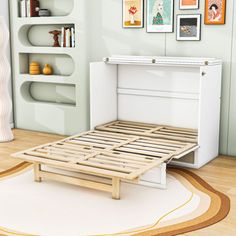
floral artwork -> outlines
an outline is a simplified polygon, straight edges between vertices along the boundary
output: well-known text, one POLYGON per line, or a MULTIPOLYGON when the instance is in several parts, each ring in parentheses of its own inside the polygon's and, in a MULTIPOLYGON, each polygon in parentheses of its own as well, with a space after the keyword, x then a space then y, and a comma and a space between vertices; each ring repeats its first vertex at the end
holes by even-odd
POLYGON ((126 28, 142 28, 143 26, 143 0, 123 0, 123 27, 126 28))
POLYGON ((198 9, 199 7, 199 0, 179 0, 180 2, 180 8, 181 10, 188 9, 198 9))
POLYGON ((173 18, 174 0, 147 0, 147 32, 173 32, 173 18))
POLYGON ((201 36, 200 32, 201 28, 201 15, 199 14, 195 14, 197 15, 177 15, 177 40, 180 41, 199 41, 201 36))
POLYGON ((206 0, 205 5, 205 24, 225 24, 225 18, 226 4, 226 0, 206 0))

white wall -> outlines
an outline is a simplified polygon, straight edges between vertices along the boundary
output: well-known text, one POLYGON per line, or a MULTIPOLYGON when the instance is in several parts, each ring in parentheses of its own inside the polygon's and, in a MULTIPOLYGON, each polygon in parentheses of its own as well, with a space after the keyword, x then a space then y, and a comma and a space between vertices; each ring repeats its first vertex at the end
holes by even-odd
MULTIPOLYGON (((4 16, 6 23, 9 29, 9 16, 8 11, 9 13, 8 8, 8 0, 0 0, 0 15, 3 16, 4 16)), ((9 62, 11 61, 10 52, 10 45, 9 43, 7 50, 7 55, 9 62)), ((10 81, 9 88, 9 93, 12 94, 12 88, 11 83, 10 81)), ((13 126, 13 114, 11 114, 10 121, 10 122, 13 126)))
MULTIPOLYGON (((235 1, 227 0, 227 7, 226 24, 217 26, 215 25, 204 25, 202 18, 202 40, 199 42, 176 42, 176 33, 146 33, 146 28, 142 29, 122 29, 122 0, 89 0, 91 15, 88 16, 88 22, 90 53, 90 61, 100 61, 102 57, 114 54, 154 55, 181 56, 193 56, 216 57, 224 59, 223 77, 222 100, 221 131, 221 140, 220 145, 222 154, 236 155, 236 145, 234 144, 236 137, 236 92, 236 65, 236 5, 235 1), (232 44, 235 46, 233 51, 232 44), (232 51, 233 53, 233 61, 232 58, 232 51)), ((200 0, 200 10, 179 10, 179 0, 175 0, 175 15, 178 14, 204 13, 205 0, 200 0)))

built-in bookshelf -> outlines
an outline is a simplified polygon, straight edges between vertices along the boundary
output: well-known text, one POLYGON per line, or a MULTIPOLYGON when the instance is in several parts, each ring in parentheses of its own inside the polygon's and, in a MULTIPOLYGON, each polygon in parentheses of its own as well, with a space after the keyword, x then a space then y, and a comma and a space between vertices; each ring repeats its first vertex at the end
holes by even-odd
POLYGON ((68 0, 39 0, 40 9, 49 9, 52 16, 44 17, 21 17, 20 0, 10 0, 11 8, 12 51, 13 67, 14 110, 15 116, 15 123, 17 128, 27 129, 66 135, 71 135, 75 133, 81 132, 89 128, 88 83, 88 68, 87 45, 85 17, 85 6, 84 1, 68 0), (70 35, 71 37, 73 28, 75 44, 66 45, 62 45, 63 41, 60 34, 59 39, 60 47, 53 47, 54 42, 53 35, 49 31, 57 30, 61 32, 63 28, 71 30, 70 35), (41 74, 37 75, 30 75, 29 69, 31 62, 36 62, 40 64, 41 74), (53 75, 43 75, 42 71, 45 64, 50 64, 53 69, 53 75))

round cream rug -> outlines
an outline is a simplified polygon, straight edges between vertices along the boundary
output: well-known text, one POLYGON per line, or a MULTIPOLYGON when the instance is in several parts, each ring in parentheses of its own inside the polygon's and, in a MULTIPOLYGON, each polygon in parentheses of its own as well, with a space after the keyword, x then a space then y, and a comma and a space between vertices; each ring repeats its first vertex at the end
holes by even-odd
POLYGON ((34 183, 33 172, 29 163, 23 163, 7 171, 0 173, 0 232, 4 235, 23 235, 66 236, 103 235, 174 235, 199 229, 208 226, 217 222, 224 218, 228 213, 230 206, 228 197, 216 191, 199 177, 189 171, 178 169, 169 169, 168 174, 168 188, 164 190, 126 183, 122 183, 121 187, 122 199, 118 201, 111 199, 109 194, 98 191, 51 181, 44 181, 41 183, 34 183))

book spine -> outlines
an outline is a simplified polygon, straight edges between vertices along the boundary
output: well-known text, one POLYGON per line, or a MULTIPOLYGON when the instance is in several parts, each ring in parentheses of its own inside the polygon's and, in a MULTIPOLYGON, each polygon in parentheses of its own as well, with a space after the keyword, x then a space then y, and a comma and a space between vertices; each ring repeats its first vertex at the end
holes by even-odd
POLYGON ((67 28, 65 26, 64 28, 64 32, 63 43, 63 47, 66 47, 66 32, 67 28))
POLYGON ((27 0, 26 3, 26 17, 31 17, 30 14, 30 0, 27 0))
POLYGON ((66 31, 66 47, 70 47, 71 45, 70 46, 71 38, 70 40, 71 34, 70 28, 69 27, 66 31))
POLYGON ((61 29, 61 47, 64 47, 64 36, 65 30, 63 26, 61 29))
POLYGON ((39 17, 40 4, 41 3, 37 0, 35 6, 35 16, 38 17, 39 17))
POLYGON ((22 17, 26 17, 27 16, 26 11, 26 2, 27 1, 23 0, 21 1, 20 2, 20 16, 22 17))
POLYGON ((30 17, 37 17, 38 15, 39 1, 37 0, 29 0, 30 2, 30 17))
POLYGON ((75 47, 75 29, 73 28, 71 28, 71 47, 75 47))

